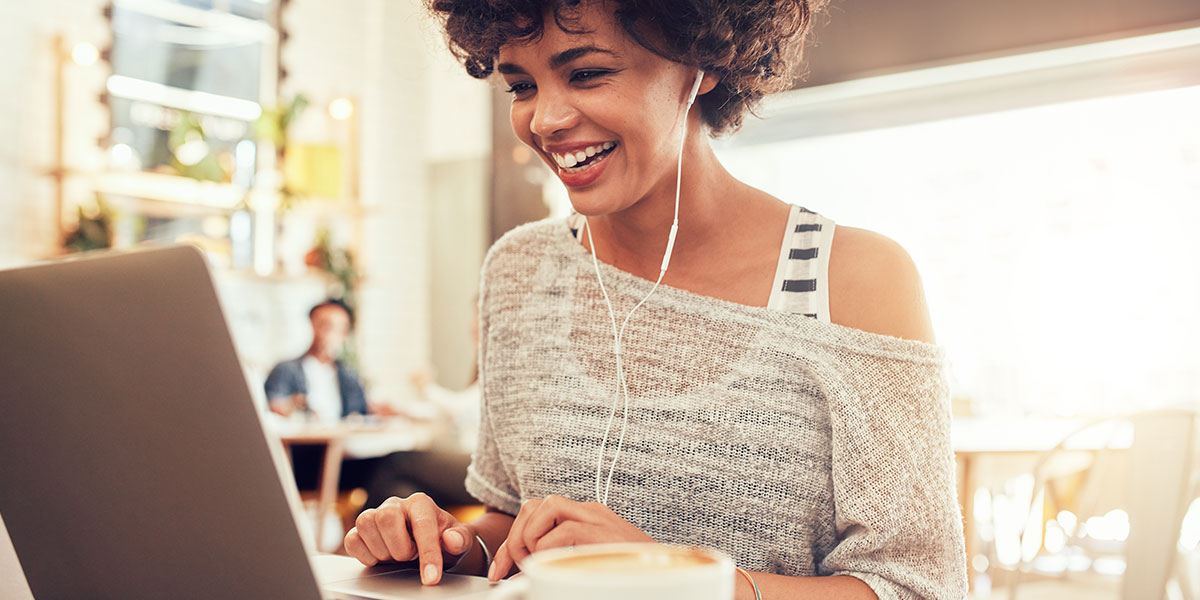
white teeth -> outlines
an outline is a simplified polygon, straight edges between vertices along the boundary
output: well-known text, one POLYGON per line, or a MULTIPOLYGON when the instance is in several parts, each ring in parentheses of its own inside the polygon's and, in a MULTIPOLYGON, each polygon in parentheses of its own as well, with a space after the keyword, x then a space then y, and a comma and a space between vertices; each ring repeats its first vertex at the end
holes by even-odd
POLYGON ((606 142, 602 144, 588 147, 580 151, 563 154, 551 153, 550 156, 560 168, 570 169, 582 163, 588 159, 613 148, 616 144, 613 142, 606 142))

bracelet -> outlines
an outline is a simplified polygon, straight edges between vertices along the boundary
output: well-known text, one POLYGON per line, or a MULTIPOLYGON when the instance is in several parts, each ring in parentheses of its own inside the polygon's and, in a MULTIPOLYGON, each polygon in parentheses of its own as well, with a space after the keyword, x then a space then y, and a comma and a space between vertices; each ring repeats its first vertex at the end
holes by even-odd
POLYGON ((487 573, 491 566, 493 558, 491 553, 481 536, 475 534, 475 538, 483 552, 485 560, 484 569, 484 573, 487 573))
POLYGON ((755 596, 755 600, 762 600, 762 598, 759 589, 753 579, 748 572, 741 568, 735 566, 735 568, 749 583, 752 587, 755 596))

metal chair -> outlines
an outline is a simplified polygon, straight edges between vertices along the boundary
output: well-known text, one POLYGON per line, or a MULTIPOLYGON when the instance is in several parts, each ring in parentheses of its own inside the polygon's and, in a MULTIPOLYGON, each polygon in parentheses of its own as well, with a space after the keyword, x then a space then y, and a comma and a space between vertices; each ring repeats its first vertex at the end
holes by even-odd
MULTIPOLYGON (((1080 492, 1081 516, 1098 513, 1106 480, 1116 477, 1124 484, 1118 502, 1129 515, 1129 534, 1124 543, 1125 570, 1120 583, 1120 597, 1126 600, 1161 600, 1172 576, 1190 586, 1193 574, 1179 555, 1177 547, 1183 515, 1194 495, 1193 474, 1198 464, 1196 446, 1196 413, 1188 410, 1167 409, 1143 412, 1128 416, 1095 421, 1066 436, 1052 449, 1040 456, 1033 469, 1034 485, 1028 515, 1042 506, 1038 499, 1054 495, 1053 481, 1071 473, 1082 475, 1085 481, 1080 492), (1083 464, 1069 460, 1080 455, 1071 448, 1081 435, 1094 435, 1098 429, 1108 428, 1114 442, 1123 423, 1132 425, 1133 439, 1127 450, 1117 450, 1122 444, 1106 444, 1083 464), (1127 459, 1121 468, 1113 469, 1115 461, 1104 459, 1125 452, 1127 459)), ((1016 600, 1022 581, 1029 574, 1032 558, 1021 555, 1010 589, 1010 600, 1016 600)), ((1020 535, 1022 548, 1026 546, 1028 536, 1035 535, 1027 526, 1020 535)))

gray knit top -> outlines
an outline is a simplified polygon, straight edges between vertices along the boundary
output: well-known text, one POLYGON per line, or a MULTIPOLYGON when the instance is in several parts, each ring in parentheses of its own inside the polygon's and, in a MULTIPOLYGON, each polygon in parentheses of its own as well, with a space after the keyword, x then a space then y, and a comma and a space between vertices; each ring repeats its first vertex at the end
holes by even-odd
MULTIPOLYGON (((631 404, 627 432, 613 478, 608 507, 660 542, 707 546, 727 552, 743 568, 792 576, 847 574, 865 581, 880 598, 963 598, 966 592, 965 557, 961 517, 955 495, 948 398, 941 350, 934 345, 878 335, 793 314, 720 300, 662 285, 630 321, 623 343, 631 404)), ((617 393, 612 327, 588 251, 574 238, 564 220, 546 220, 517 228, 493 245, 484 264, 480 302, 482 421, 479 443, 466 481, 468 490, 481 501, 515 515, 524 500, 556 494, 579 501, 595 501, 597 455, 617 393)), ((619 320, 654 284, 601 262, 601 272, 619 320)), ((616 448, 621 409, 605 451, 605 472, 616 448)))

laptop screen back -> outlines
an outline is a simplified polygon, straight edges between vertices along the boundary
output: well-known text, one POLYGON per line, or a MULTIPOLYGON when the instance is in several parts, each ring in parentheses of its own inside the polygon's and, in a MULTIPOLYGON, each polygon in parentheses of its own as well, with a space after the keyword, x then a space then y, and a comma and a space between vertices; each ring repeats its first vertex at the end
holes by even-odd
POLYGON ((34 595, 40 598, 320 598, 319 592, 264 433, 245 382, 202 255, 191 247, 170 247, 0 272, 0 510, 34 595))

